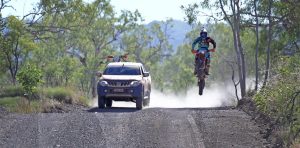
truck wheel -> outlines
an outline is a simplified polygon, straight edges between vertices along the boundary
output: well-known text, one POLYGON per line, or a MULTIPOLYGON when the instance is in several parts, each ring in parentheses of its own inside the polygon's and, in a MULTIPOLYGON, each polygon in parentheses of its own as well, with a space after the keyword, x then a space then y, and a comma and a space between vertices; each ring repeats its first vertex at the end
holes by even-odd
POLYGON ((101 108, 105 108, 105 97, 101 96, 98 96, 98 107, 101 108))
POLYGON ((150 91, 148 97, 147 106, 151 105, 150 104, 150 91))
POLYGON ((106 103, 105 101, 106 107, 112 107, 112 100, 110 99, 106 99, 106 103))
POLYGON ((138 97, 136 100, 136 109, 141 110, 143 108, 143 104, 144 96, 142 93, 142 96, 138 97))
POLYGON ((148 98, 144 100, 144 106, 149 106, 150 102, 150 93, 148 93, 148 98))

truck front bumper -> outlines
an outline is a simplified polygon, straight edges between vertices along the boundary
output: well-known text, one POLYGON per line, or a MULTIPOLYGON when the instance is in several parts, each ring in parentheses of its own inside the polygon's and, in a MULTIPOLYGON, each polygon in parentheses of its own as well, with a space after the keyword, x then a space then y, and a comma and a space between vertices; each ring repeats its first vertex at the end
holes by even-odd
POLYGON ((111 98, 113 100, 123 100, 125 101, 134 99, 142 96, 143 92, 143 85, 141 84, 137 86, 133 87, 119 87, 105 86, 101 86, 99 83, 97 88, 98 96, 109 98, 111 98))

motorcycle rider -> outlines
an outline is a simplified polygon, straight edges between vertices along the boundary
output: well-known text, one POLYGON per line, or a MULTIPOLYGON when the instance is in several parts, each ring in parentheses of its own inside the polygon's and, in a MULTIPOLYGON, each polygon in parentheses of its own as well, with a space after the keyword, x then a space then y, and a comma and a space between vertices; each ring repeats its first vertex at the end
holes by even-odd
POLYGON ((126 53, 124 55, 116 56, 111 56, 113 55, 107 56, 107 61, 110 62, 119 62, 123 61, 124 62, 128 62, 128 55, 130 54, 126 53))
MULTIPOLYGON (((200 34, 200 36, 196 38, 192 44, 192 53, 197 53, 201 50, 205 50, 207 51, 205 56, 206 56, 205 74, 208 75, 209 75, 210 61, 210 52, 215 52, 216 44, 216 42, 210 37, 208 37, 208 34, 205 28, 202 28, 200 34), (210 43, 213 45, 213 49, 208 50, 209 46, 209 42, 210 43), (198 48, 196 50, 195 48, 196 44, 198 44, 198 48)), ((197 56, 195 56, 195 64, 194 73, 196 76, 196 64, 197 56)))

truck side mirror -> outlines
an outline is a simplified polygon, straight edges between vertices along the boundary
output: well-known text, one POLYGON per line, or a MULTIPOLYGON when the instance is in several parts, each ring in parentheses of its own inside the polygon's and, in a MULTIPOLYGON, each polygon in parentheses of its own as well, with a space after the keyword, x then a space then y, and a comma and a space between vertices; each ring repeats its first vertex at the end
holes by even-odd
POLYGON ((144 72, 143 75, 145 77, 149 77, 150 75, 150 73, 148 72, 144 72))
POLYGON ((96 74, 96 76, 101 77, 102 75, 103 74, 99 71, 97 71, 96 74))

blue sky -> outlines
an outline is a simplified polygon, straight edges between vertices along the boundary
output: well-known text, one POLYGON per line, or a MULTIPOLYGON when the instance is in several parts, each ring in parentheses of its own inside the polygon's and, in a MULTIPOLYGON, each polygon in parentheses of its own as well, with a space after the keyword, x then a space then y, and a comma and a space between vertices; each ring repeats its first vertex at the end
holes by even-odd
MULTIPOLYGON (((178 20, 183 20, 184 18, 184 13, 180 8, 181 5, 187 5, 194 2, 199 2, 199 0, 111 0, 111 4, 115 7, 116 11, 119 12, 122 10, 128 10, 133 11, 137 9, 139 10, 145 20, 144 24, 145 23, 148 23, 154 20, 165 20, 169 18, 172 18, 178 20)), ((7 8, 3 11, 3 15, 6 16, 10 14, 16 15, 22 17, 22 16, 27 14, 39 0, 12 0, 9 4, 13 6, 15 10, 8 8, 7 8)), ((93 1, 91 0, 84 0, 87 1, 93 1)))

